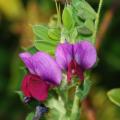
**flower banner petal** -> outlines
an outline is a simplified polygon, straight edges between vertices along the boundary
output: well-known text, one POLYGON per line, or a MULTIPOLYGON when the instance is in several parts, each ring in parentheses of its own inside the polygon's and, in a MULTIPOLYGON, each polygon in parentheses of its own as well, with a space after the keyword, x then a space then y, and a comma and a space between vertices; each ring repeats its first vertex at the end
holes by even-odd
POLYGON ((67 70, 68 66, 73 58, 73 48, 72 50, 73 46, 74 45, 67 43, 62 43, 64 44, 59 44, 57 47, 55 57, 56 55, 56 60, 59 66, 62 70, 67 70))
POLYGON ((82 41, 80 42, 75 44, 74 47, 74 58, 79 65, 84 69, 89 69, 95 64, 97 56, 96 49, 95 48, 90 42, 86 41, 82 41))

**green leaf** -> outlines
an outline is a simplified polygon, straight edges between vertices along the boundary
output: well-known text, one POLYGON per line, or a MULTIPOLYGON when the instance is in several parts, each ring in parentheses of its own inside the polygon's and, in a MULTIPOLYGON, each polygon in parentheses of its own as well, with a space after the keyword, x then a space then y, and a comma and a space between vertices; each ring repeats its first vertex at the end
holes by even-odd
POLYGON ((36 39, 34 44, 37 49, 51 54, 54 54, 55 49, 57 45, 58 44, 60 39, 57 38, 59 37, 57 33, 56 35, 54 30, 54 32, 49 31, 48 27, 41 25, 36 25, 34 26, 33 27, 33 31, 35 34, 35 39, 36 39), (49 33, 49 37, 48 35, 49 33))
POLYGON ((35 35, 35 37, 45 40, 46 39, 48 39, 48 27, 44 25, 34 25, 32 26, 33 32, 35 35))
POLYGON ((90 31, 86 25, 85 27, 85 23, 84 25, 77 27, 77 30, 79 34, 86 35, 92 35, 92 31, 91 30, 90 31))
POLYGON ((59 41, 60 39, 60 37, 61 33, 60 28, 49 28, 48 33, 48 35, 51 39, 59 41))
POLYGON ((110 100, 112 102, 118 106, 120 107, 120 88, 115 88, 117 89, 113 89, 111 90, 107 93, 108 97, 110 100))
POLYGON ((61 33, 61 40, 64 44, 65 40, 69 40, 69 33, 67 29, 66 28, 62 28, 61 33))
POLYGON ((62 17, 62 19, 64 27, 68 29, 69 31, 72 27, 73 29, 74 23, 74 21, 72 13, 72 7, 69 5, 68 5, 64 8, 63 12, 62 17))
POLYGON ((72 4, 74 8, 74 11, 75 9, 77 14, 81 19, 85 20, 90 19, 94 20, 96 17, 96 12, 94 10, 86 1, 81 0, 75 3, 72 3, 72 4))
POLYGON ((75 13, 74 15, 74 19, 77 27, 78 26, 82 26, 84 23, 84 21, 79 18, 75 13))
POLYGON ((74 41, 72 42, 75 43, 76 38, 78 34, 78 32, 76 28, 75 28, 71 30, 70 33, 70 40, 74 41))
POLYGON ((57 45, 57 43, 55 43, 55 42, 51 40, 47 41, 43 40, 36 40, 35 43, 35 47, 39 50, 44 51, 51 54, 54 54, 55 49, 57 45))
POLYGON ((67 29, 63 28, 61 32, 61 41, 64 42, 66 41, 64 40, 66 40, 71 43, 74 43, 76 40, 78 33, 77 29, 76 28, 72 28, 69 32, 67 29))
POLYGON ((84 24, 78 27, 77 28, 77 29, 80 34, 87 35, 92 35, 95 29, 94 27, 94 23, 93 20, 89 19, 87 19, 84 24))
POLYGON ((25 120, 33 120, 34 114, 32 111, 31 113, 29 113, 25 120))
POLYGON ((22 92, 23 91, 15 91, 15 94, 16 92, 19 96, 21 101, 23 102, 24 100, 24 96, 22 92))
POLYGON ((88 18, 85 22, 85 26, 93 33, 95 29, 94 25, 95 27, 93 20, 89 19, 88 18))

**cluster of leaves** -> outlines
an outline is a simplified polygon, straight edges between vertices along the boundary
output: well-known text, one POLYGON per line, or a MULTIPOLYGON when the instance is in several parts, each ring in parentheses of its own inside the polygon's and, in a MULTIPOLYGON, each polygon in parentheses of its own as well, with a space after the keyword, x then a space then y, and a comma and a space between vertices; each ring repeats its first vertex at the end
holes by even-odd
POLYGON ((71 43, 73 43, 77 42, 81 40, 90 40, 88 41, 93 42, 94 40, 93 35, 95 31, 95 25, 96 13, 94 9, 84 0, 72 0, 70 4, 66 4, 62 13, 62 17, 61 14, 60 6, 56 5, 57 11, 57 15, 52 16, 48 25, 34 25, 32 26, 33 32, 35 35, 34 47, 38 50, 44 51, 51 54, 54 54, 55 50, 56 47, 59 42, 63 42, 66 40, 71 43))
POLYGON ((96 13, 94 9, 84 0, 72 0, 72 1, 70 5, 66 5, 66 6, 63 11, 62 19, 64 28, 63 29, 62 31, 64 36, 65 33, 65 38, 71 42, 77 42, 81 40, 87 39, 88 40, 93 41, 93 37, 92 37, 94 33, 95 29, 95 25, 96 13))

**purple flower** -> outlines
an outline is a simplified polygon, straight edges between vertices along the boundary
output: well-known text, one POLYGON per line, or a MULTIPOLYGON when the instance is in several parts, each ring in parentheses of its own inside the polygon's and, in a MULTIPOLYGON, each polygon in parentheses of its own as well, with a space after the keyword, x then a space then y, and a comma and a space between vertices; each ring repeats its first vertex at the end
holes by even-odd
POLYGON ((88 69, 89 69, 95 64, 97 56, 96 50, 95 48, 90 42, 86 41, 81 41, 81 42, 74 44, 66 43, 68 42, 61 44, 59 44, 56 50, 56 60, 58 64, 61 69, 67 71, 68 82, 72 81, 71 80, 72 75, 76 75, 81 79, 79 80, 84 80, 84 77, 83 72, 88 69))
POLYGON ((22 53, 19 55, 21 59, 22 59, 29 71, 29 72, 24 78, 22 82, 22 90, 25 96, 27 97, 31 97, 39 101, 45 101, 48 95, 48 90, 50 89, 51 85, 52 87, 60 84, 62 75, 61 76, 61 71, 58 66, 54 59, 47 54, 43 52, 37 52, 36 54, 32 55, 30 53, 27 52, 23 53, 22 53))

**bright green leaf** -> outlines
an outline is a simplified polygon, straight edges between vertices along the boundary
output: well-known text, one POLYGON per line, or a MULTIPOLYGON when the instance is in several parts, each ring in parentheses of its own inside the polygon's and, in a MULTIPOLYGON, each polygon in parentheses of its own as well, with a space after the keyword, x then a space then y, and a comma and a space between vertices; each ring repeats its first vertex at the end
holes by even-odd
POLYGON ((48 39, 48 27, 44 25, 34 25, 33 27, 32 25, 33 32, 35 35, 35 37, 45 40, 46 39, 48 39))
POLYGON ((120 88, 118 88, 110 90, 107 94, 110 100, 111 101, 115 104, 120 107, 120 88))
POLYGON ((36 39, 34 44, 38 51, 39 50, 52 54, 53 54, 57 45, 58 44, 60 39, 57 38, 59 37, 56 31, 56 34, 55 31, 50 31, 50 29, 48 29, 48 27, 41 25, 37 25, 33 26, 33 31, 35 34, 35 39, 36 39), (49 33, 49 37, 48 35, 49 33))
POLYGON ((90 19, 94 20, 96 17, 96 12, 94 10, 86 1, 80 0, 79 2, 75 2, 77 3, 75 4, 76 3, 72 4, 74 8, 75 9, 77 14, 80 18, 84 20, 89 19, 90 19))
POLYGON ((78 27, 77 28, 78 32, 81 34, 86 35, 92 35, 94 31, 94 24, 93 20, 89 19, 87 19, 84 24, 78 27))
POLYGON ((69 31, 74 25, 74 21, 72 13, 72 9, 70 5, 67 5, 64 9, 63 11, 62 18, 63 23, 64 27, 68 29, 69 31))
POLYGON ((34 114, 32 111, 31 114, 30 112, 26 118, 26 120, 33 120, 34 114))
POLYGON ((54 54, 55 48, 56 50, 57 43, 55 43, 55 42, 51 40, 47 41, 41 40, 36 40, 35 43, 35 47, 39 50, 44 51, 48 53, 54 54))
POLYGON ((95 27, 93 20, 89 19, 88 18, 85 22, 85 26, 93 33, 95 29, 94 25, 95 27))
POLYGON ((67 29, 66 28, 62 28, 61 33, 61 41, 64 42, 66 41, 64 40, 69 40, 69 33, 67 29))
POLYGON ((75 28, 71 30, 70 33, 70 41, 71 39, 72 41, 69 42, 72 42, 73 40, 73 43, 75 43, 76 38, 78 34, 78 32, 76 28, 75 28))
POLYGON ((82 26, 84 23, 84 21, 79 18, 75 13, 74 15, 74 19, 77 27, 78 26, 82 26))
POLYGON ((69 32, 67 29, 63 28, 61 32, 61 41, 64 42, 66 41, 64 40, 66 40, 71 43, 74 43, 76 40, 78 33, 77 29, 76 28, 72 28, 69 32))
POLYGON ((60 39, 61 32, 59 28, 49 28, 48 33, 48 35, 51 39, 59 41, 60 39))
POLYGON ((89 27, 85 26, 85 23, 84 25, 77 27, 78 33, 84 35, 92 35, 92 31, 87 28, 89 27))

